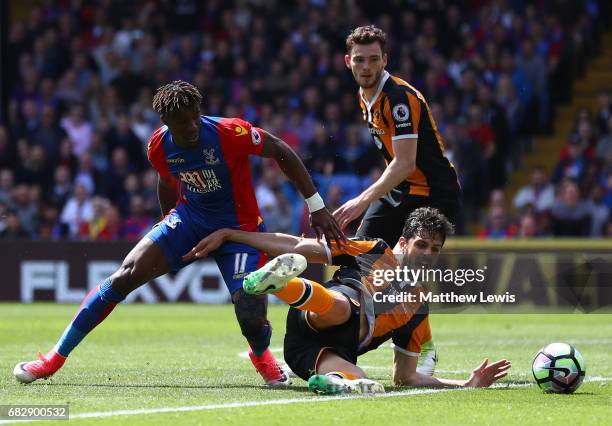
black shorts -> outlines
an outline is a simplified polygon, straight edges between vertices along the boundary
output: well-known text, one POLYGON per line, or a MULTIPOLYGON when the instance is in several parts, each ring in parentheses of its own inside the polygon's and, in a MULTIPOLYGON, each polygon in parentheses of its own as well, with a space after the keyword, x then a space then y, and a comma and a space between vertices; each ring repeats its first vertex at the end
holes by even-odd
POLYGON ((402 233, 405 221, 410 214, 419 207, 431 207, 436 208, 442 212, 452 224, 456 224, 457 217, 461 208, 461 204, 458 197, 445 198, 436 198, 412 195, 404 197, 399 205, 386 197, 381 198, 370 204, 360 225, 356 233, 356 237, 382 238, 390 247, 394 247, 402 233))
MULTIPOLYGON (((324 351, 328 350, 333 352, 350 363, 357 364, 360 326, 360 306, 348 297, 351 308, 351 314, 348 320, 343 324, 319 331, 316 330, 309 325, 306 318, 306 312, 293 308, 289 309, 287 317, 286 332, 284 343, 284 360, 295 374, 304 380, 308 380, 312 375, 316 374, 317 363, 324 351)), ((330 281, 323 285, 328 288, 338 284, 338 282, 330 281)))

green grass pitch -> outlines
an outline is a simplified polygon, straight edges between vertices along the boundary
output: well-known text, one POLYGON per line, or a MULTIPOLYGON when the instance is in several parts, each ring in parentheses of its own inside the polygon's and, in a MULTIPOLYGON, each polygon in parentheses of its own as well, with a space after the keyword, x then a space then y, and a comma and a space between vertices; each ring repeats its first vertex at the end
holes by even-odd
MULTIPOLYGON (((246 344, 239 332, 231 306, 186 305, 128 305, 118 307, 73 353, 62 370, 52 379, 28 385, 18 384, 11 373, 16 362, 32 359, 37 350, 45 352, 53 345, 76 309, 73 305, 33 304, 0 304, 0 404, 70 404, 71 423, 86 424, 272 424, 287 425, 310 424, 453 424, 550 424, 577 425, 609 424, 612 404, 612 315, 431 315, 431 325, 439 353, 438 376, 463 379, 485 356, 492 360, 506 357, 514 363, 511 372, 499 388, 479 390, 422 391, 408 388, 394 388, 391 384, 392 350, 386 345, 360 358, 360 364, 373 379, 381 381, 392 394, 381 397, 323 398, 308 393, 305 382, 296 377, 291 388, 267 389, 243 354, 246 344), (583 355, 587 365, 587 382, 573 395, 543 395, 532 380, 530 366, 533 357, 539 348, 554 341, 563 341, 576 345, 583 355)), ((270 318, 275 328, 271 347, 280 358, 286 306, 270 306, 270 318)))

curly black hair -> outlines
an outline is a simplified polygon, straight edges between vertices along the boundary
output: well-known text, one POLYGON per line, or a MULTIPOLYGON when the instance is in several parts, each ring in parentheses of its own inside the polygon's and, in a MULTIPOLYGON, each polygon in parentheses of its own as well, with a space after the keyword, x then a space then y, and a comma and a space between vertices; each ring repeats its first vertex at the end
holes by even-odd
POLYGON ((438 209, 430 207, 422 207, 413 211, 408 217, 405 222, 402 233, 405 239, 409 239, 415 236, 419 236, 423 237, 425 235, 432 236, 437 233, 441 236, 443 244, 445 241, 447 236, 454 234, 454 227, 446 217, 438 209))
POLYGON ((158 88, 154 96, 152 106, 157 113, 165 116, 181 110, 193 110, 198 109, 202 101, 202 95, 196 87, 189 83, 182 80, 177 80, 158 88))

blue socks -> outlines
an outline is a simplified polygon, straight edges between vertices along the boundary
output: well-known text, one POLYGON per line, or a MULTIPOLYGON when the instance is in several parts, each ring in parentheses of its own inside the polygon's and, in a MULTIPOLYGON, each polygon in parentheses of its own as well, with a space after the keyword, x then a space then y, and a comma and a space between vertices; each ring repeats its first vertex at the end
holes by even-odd
POLYGON ((86 296, 74 317, 55 346, 55 351, 66 358, 70 353, 83 339, 88 333, 107 317, 117 304, 126 298, 114 290, 111 285, 110 278, 108 278, 102 284, 95 288, 86 296))
POLYGON ((266 321, 262 331, 259 336, 258 336, 253 340, 249 340, 250 346, 253 352, 256 356, 261 356, 266 350, 269 346, 271 338, 272 333, 272 329, 270 323, 266 321))

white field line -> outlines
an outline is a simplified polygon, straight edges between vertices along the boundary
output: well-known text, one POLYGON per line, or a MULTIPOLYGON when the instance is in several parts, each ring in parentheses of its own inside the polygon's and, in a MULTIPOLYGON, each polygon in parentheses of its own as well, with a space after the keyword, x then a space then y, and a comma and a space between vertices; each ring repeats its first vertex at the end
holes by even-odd
MULTIPOLYGON (((120 416, 145 415, 165 413, 201 411, 234 408, 239 408, 260 406, 283 405, 302 403, 314 403, 341 400, 348 400, 364 398, 386 398, 447 392, 460 391, 468 391, 472 389, 465 389, 456 388, 452 389, 412 389, 405 391, 397 391, 381 394, 367 395, 353 395, 303 398, 280 399, 264 401, 249 401, 195 406, 173 407, 166 407, 145 409, 125 410, 110 411, 83 413, 71 415, 69 419, 100 418, 120 416)), ((495 388, 521 388, 534 386, 534 382, 517 384, 507 383, 500 383, 491 387, 495 388)), ((585 382, 607 382, 612 381, 612 377, 603 377, 597 376, 586 379, 585 382)), ((17 423, 12 420, 1 420, 0 424, 17 423)), ((33 420, 20 420, 18 423, 28 422, 33 420)))
MULTIPOLYGON (((504 346, 520 344, 533 344, 541 347, 545 346, 541 339, 527 339, 523 338, 521 339, 509 339, 486 341, 486 346, 504 346)), ((612 339, 607 339, 572 339, 569 343, 575 345, 579 345, 584 344, 584 345, 607 344, 612 343, 612 339)), ((454 341, 441 340, 435 345, 439 348, 443 348, 449 346, 459 346, 470 345, 474 344, 464 340, 460 341, 454 341)), ((274 353, 283 353, 283 347, 274 347, 269 349, 274 353)), ((249 358, 247 351, 238 353, 238 356, 245 359, 249 358)), ((433 342, 436 342, 435 338, 433 342)), ((381 347, 387 347, 386 345, 381 347)))
MULTIPOLYGON (((541 347, 546 346, 545 342, 543 343, 542 339, 536 339, 522 338, 520 339, 512 339, 488 340, 482 343, 490 347, 495 346, 504 346, 522 344, 533 344, 541 347)), ((572 339, 567 343, 569 343, 575 346, 582 345, 607 344, 612 343, 612 339, 572 339)), ((448 346, 465 346, 469 345, 473 347, 473 343, 465 340, 459 341, 448 341, 441 339, 436 340, 434 337, 434 343, 436 343, 436 347, 441 348, 448 346)))

